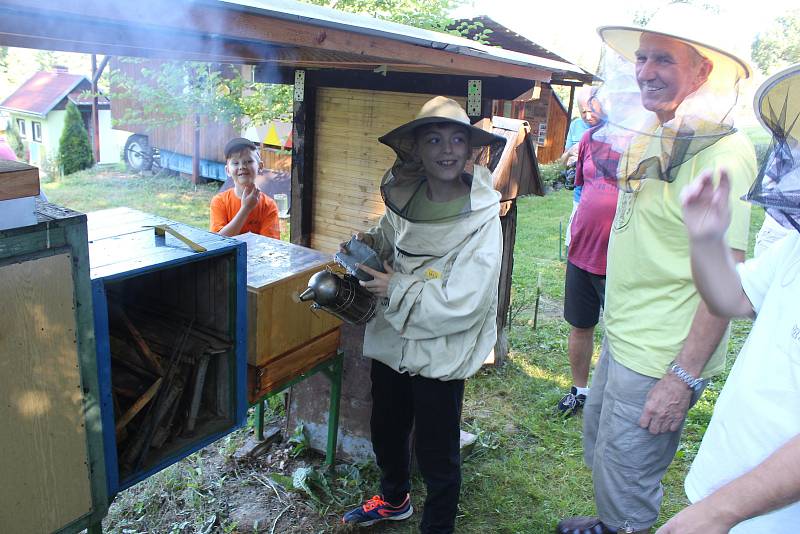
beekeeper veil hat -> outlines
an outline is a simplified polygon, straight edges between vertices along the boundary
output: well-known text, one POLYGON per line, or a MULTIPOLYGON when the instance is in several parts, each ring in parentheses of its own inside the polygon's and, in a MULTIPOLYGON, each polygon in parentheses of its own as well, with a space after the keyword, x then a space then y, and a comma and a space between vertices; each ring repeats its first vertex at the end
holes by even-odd
MULTIPOLYGON (((626 190, 636 190, 644 179, 656 179, 670 182, 676 180, 678 167, 698 153, 734 131, 731 113, 737 101, 740 81, 749 77, 751 72, 747 63, 732 52, 731 37, 736 37, 734 29, 720 16, 686 4, 671 4, 660 9, 644 27, 626 26, 603 26, 597 30, 605 46, 598 76, 604 81, 596 95, 606 114, 607 124, 593 133, 594 147, 621 155, 618 159, 597 155, 596 161, 618 161, 616 168, 599 169, 608 177, 616 176, 620 187, 626 190), (660 118, 655 111, 646 109, 637 77, 637 59, 643 39, 654 37, 661 41, 674 40, 690 47, 698 54, 704 69, 710 69, 705 80, 676 104, 674 112, 660 118)), ((671 82, 656 80, 657 85, 671 82)), ((642 56, 641 62, 653 59, 642 56)))
POLYGON ((796 64, 770 77, 762 84, 755 94, 754 105, 756 115, 760 122, 773 136, 769 151, 760 168, 758 176, 746 198, 753 203, 763 206, 769 214, 785 227, 793 227, 800 232, 800 64, 796 64))

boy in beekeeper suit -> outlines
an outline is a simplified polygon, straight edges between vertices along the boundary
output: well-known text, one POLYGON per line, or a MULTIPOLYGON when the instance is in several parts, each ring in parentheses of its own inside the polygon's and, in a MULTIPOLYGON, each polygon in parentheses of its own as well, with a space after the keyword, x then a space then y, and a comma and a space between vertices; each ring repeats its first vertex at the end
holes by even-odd
POLYGON ((476 372, 495 345, 497 296, 502 250, 502 236, 499 215, 499 194, 493 187, 489 169, 470 163, 473 148, 489 145, 503 146, 504 139, 472 126, 465 111, 453 100, 437 96, 424 104, 416 119, 395 129, 378 140, 395 150, 397 161, 382 179, 381 192, 387 209, 377 226, 358 236, 384 260, 384 273, 362 266, 374 279, 360 283, 382 301, 375 316, 366 326, 363 354, 372 360, 372 396, 371 439, 381 475, 381 492, 344 516, 342 522, 366 526, 382 520, 405 520, 413 513, 410 496, 411 430, 415 430, 414 448, 427 491, 419 529, 426 534, 453 533, 461 484, 460 457, 460 422, 465 380, 476 372))

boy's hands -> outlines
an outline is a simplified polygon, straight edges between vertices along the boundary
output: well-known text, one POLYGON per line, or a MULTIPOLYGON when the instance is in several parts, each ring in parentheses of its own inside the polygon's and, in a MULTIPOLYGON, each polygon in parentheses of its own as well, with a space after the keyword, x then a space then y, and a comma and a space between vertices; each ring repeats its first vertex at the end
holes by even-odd
POLYGON ((705 171, 692 183, 685 187, 681 193, 681 198, 684 223, 687 229, 690 239, 694 241, 704 241, 721 240, 724 236, 731 219, 729 205, 730 183, 726 169, 721 169, 719 184, 715 190, 712 180, 712 171, 705 171))
MULTIPOLYGON (((371 236, 362 232, 354 232, 352 236, 361 241, 365 244, 371 248, 374 246, 373 240, 371 236)), ((348 253, 347 246, 348 241, 344 241, 339 244, 339 252, 348 253)))
POLYGON ((380 272, 362 264, 357 264, 357 268, 373 276, 373 280, 369 281, 360 281, 360 285, 369 291, 375 296, 384 298, 388 297, 388 288, 390 280, 395 271, 393 270, 388 261, 384 261, 384 268, 386 272, 380 272))
POLYGON ((241 209, 248 213, 252 211, 258 205, 259 196, 261 193, 254 183, 250 183, 243 186, 241 201, 241 209))

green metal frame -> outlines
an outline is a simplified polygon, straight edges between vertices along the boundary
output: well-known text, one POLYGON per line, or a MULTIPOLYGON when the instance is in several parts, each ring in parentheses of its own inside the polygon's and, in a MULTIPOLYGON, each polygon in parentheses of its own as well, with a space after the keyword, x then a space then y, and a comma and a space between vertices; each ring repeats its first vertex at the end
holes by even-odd
POLYGON ((328 427, 325 464, 330 469, 334 467, 337 444, 343 367, 344 355, 342 351, 337 351, 333 357, 317 365, 308 371, 274 388, 259 399, 254 405, 256 409, 255 429, 257 440, 264 441, 264 427, 265 403, 268 398, 282 392, 292 386, 320 372, 324 373, 330 382, 330 393, 328 427))

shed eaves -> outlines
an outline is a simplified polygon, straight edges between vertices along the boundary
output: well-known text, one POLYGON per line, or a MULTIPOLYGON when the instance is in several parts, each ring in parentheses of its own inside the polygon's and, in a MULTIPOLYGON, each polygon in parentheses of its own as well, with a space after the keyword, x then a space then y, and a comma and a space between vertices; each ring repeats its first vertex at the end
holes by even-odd
POLYGON ((344 30, 364 35, 378 36, 468 56, 488 57, 509 63, 542 68, 549 71, 583 73, 580 68, 570 63, 543 57, 539 57, 504 49, 484 45, 475 41, 450 34, 423 29, 374 18, 366 15, 354 14, 324 7, 311 5, 290 0, 224 0, 218 3, 226 4, 231 8, 291 21, 344 30))

